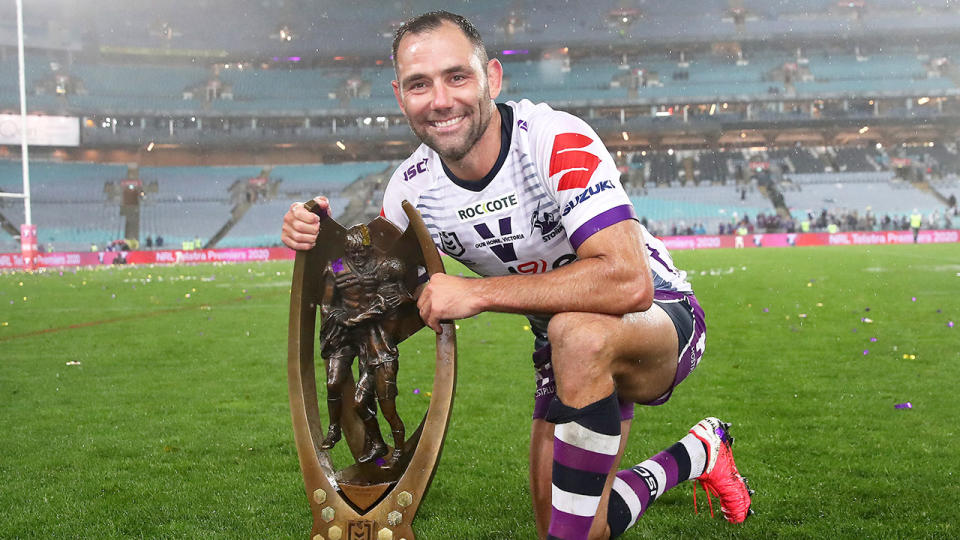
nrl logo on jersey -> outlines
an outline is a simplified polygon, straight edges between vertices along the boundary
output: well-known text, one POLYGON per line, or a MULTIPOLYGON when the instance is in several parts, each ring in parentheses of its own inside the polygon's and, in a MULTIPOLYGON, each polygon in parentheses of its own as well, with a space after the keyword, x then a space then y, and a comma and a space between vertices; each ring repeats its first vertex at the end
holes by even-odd
POLYGON ((518 195, 514 192, 498 196, 492 199, 481 201, 456 209, 455 212, 460 221, 468 221, 501 213, 519 205, 518 195))
POLYGON ((559 209, 548 211, 541 211, 541 206, 539 202, 538 205, 531 218, 531 231, 539 229, 543 241, 546 242, 558 236, 564 229, 559 220, 560 214, 559 209))
POLYGON ((450 256, 456 257, 461 255, 465 252, 465 248, 460 241, 456 233, 441 231, 439 235, 441 242, 441 249, 450 256))

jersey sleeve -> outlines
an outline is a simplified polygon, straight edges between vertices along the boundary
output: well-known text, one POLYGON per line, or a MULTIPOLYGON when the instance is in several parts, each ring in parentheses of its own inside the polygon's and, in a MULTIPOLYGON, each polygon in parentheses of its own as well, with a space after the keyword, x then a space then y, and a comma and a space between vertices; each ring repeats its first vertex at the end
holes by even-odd
POLYGON ((401 230, 405 230, 408 224, 408 218, 402 208, 402 202, 407 199, 412 203, 416 202, 412 200, 413 192, 404 186, 401 168, 394 172, 385 190, 381 207, 380 215, 395 225, 401 230))
POLYGON ((622 221, 636 218, 633 207, 620 182, 620 174, 612 157, 599 137, 587 123, 577 117, 564 112, 549 110, 539 120, 530 122, 531 140, 531 149, 541 177, 547 184, 548 191, 553 194, 561 210, 561 221, 573 246, 575 250, 588 238, 598 231, 622 221))

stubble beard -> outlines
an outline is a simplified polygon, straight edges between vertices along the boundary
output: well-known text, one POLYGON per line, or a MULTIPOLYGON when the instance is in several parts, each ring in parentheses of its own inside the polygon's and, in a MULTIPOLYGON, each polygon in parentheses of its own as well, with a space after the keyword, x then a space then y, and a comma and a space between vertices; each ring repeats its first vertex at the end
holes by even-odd
POLYGON ((468 117, 463 120, 471 123, 471 128, 464 134, 462 142, 449 144, 446 148, 441 145, 437 138, 429 134, 429 127, 418 128, 408 117, 408 123, 411 129, 421 142, 436 152, 445 162, 459 162, 471 151, 487 129, 492 118, 492 106, 489 100, 478 100, 479 120, 474 122, 468 117))

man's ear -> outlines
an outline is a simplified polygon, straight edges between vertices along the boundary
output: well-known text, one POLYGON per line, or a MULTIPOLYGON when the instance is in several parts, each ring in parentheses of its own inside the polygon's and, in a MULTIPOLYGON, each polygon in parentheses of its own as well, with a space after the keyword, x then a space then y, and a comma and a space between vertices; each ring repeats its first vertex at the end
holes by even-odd
POLYGON ((397 80, 393 80, 391 84, 392 84, 393 91, 397 101, 402 113, 405 115, 405 110, 401 95, 401 91, 399 87, 399 83, 397 80))
POLYGON ((487 74, 489 94, 489 99, 496 99, 499 95, 502 89, 503 69, 501 64, 498 59, 492 59, 488 61, 487 68, 487 74))

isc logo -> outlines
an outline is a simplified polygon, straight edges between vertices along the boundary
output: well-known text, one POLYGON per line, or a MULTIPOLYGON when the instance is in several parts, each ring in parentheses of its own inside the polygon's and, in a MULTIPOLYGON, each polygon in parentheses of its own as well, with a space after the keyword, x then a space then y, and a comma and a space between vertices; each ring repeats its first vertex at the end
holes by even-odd
POLYGON ((422 173, 427 171, 426 165, 429 158, 425 158, 410 166, 404 173, 404 181, 408 181, 410 180, 419 173, 422 173))

